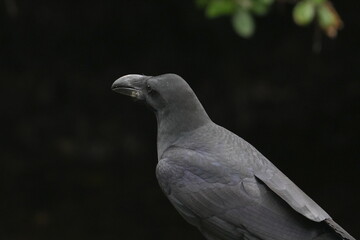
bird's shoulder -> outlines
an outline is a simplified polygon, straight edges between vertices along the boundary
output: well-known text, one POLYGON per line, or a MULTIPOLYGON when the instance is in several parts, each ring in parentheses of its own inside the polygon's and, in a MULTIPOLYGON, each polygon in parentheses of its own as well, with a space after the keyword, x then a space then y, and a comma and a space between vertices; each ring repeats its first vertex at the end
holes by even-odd
POLYGON ((239 165, 234 164, 222 158, 222 156, 212 152, 176 146, 171 146, 166 150, 157 164, 156 173, 159 181, 170 181, 174 184, 183 184, 187 182, 192 184, 197 183, 207 184, 218 183, 234 185, 239 183, 244 178, 252 176, 251 172, 245 169, 241 169, 239 165))
POLYGON ((215 183, 231 185, 239 184, 244 179, 255 179, 253 167, 260 164, 254 164, 254 161, 263 161, 257 157, 258 152, 251 147, 247 142, 231 132, 222 127, 215 124, 209 124, 189 133, 180 136, 173 144, 169 145, 161 155, 156 169, 157 179, 161 182, 179 186, 185 184, 190 183, 194 186, 195 183, 201 183, 202 187, 215 183))
POLYGON ((219 162, 214 155, 190 149, 186 149, 174 146, 170 148, 164 153, 163 158, 157 163, 156 173, 159 183, 164 192, 175 205, 184 205, 201 218, 205 218, 211 215, 211 211, 219 211, 219 215, 227 208, 234 208, 240 204, 250 204, 250 202, 260 198, 261 194, 257 180, 250 172, 241 173, 229 165, 219 162))
POLYGON ((214 123, 210 123, 193 131, 182 134, 163 152, 168 155, 174 155, 174 153, 185 156, 200 155, 201 159, 205 159, 209 160, 212 159, 223 165, 231 165, 231 167, 236 169, 240 167, 245 168, 255 166, 259 164, 264 164, 263 158, 259 157, 261 155, 253 146, 243 139, 229 130, 214 123), (254 161, 259 163, 254 163, 254 161))

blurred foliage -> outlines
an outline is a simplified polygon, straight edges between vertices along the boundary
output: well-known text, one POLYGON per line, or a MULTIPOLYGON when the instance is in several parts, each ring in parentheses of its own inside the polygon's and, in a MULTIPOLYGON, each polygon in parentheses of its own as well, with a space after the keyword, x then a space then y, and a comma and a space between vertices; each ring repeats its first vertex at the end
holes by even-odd
MULTIPOLYGON (((242 38, 249 38, 254 34, 256 25, 254 19, 255 15, 260 17, 265 15, 270 11, 272 6, 275 4, 275 0, 196 0, 196 4, 200 7, 205 9, 205 13, 208 18, 214 18, 222 16, 231 16, 234 29, 242 38)), ((293 13, 293 19, 296 24, 300 26, 306 26, 313 22, 317 26, 319 26, 328 37, 332 38, 336 37, 338 31, 342 28, 343 24, 339 15, 329 0, 276 0, 281 4, 289 3, 290 4, 294 4, 293 13)))

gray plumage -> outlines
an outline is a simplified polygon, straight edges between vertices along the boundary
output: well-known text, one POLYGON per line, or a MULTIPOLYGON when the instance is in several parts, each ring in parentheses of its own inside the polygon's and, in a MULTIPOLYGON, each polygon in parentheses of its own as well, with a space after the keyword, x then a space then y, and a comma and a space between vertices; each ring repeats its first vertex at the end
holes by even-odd
POLYGON ((157 117, 158 131, 157 147, 158 151, 158 161, 156 173, 160 186, 172 204, 183 217, 191 224, 197 227, 208 240, 334 240, 339 239, 356 240, 329 217, 329 215, 258 151, 246 141, 222 127, 212 122, 194 93, 187 83, 180 76, 173 74, 165 74, 154 77, 139 75, 127 75, 116 80, 111 88, 115 91, 130 96, 145 103, 153 109, 157 117))

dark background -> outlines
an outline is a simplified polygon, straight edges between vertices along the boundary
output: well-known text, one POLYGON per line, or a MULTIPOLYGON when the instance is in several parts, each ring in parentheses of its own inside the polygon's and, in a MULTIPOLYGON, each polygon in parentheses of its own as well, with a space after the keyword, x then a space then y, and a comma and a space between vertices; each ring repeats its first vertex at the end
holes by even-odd
POLYGON ((281 5, 275 6, 268 17, 257 19, 257 32, 251 40, 243 40, 235 34, 227 17, 209 21, 192 1, 165 0, 147 1, 71 1, 49 0, 16 1, 16 9, 5 6, 13 1, 0 1, 0 91, 1 127, 0 238, 8 240, 47 239, 203 239, 196 229, 187 224, 175 211, 160 190, 155 177, 156 155, 156 122, 152 112, 109 90, 112 82, 122 75, 133 73, 152 75, 173 72, 183 76, 191 85, 214 121, 238 134, 254 145, 328 212, 335 220, 356 237, 360 237, 359 222, 359 197, 360 75, 359 68, 360 19, 355 0, 334 2, 346 25, 336 40, 322 39, 323 48, 319 55, 312 51, 314 27, 298 28, 291 19, 291 8, 281 5))

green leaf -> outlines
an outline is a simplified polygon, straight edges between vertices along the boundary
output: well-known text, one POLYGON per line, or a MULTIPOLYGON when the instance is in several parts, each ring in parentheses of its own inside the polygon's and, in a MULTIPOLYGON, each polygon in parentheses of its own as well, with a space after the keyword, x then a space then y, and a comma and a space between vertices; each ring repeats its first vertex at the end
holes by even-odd
POLYGON ((264 2, 258 1, 254 1, 252 6, 251 11, 255 14, 259 16, 263 16, 264 15, 268 12, 269 8, 269 5, 262 3, 264 2))
POLYGON ((270 5, 275 1, 273 0, 257 0, 260 2, 264 4, 265 5, 270 5))
POLYGON ((254 33, 255 29, 255 25, 253 17, 249 12, 242 9, 238 9, 236 13, 233 15, 232 22, 234 29, 238 35, 239 34, 242 37, 247 38, 251 37, 254 33))
POLYGON ((337 20, 337 18, 331 10, 327 5, 324 4, 319 6, 317 11, 318 17, 318 21, 320 26, 325 29, 331 26, 336 24, 337 20))
POLYGON ((253 0, 236 0, 237 5, 244 10, 248 10, 252 7, 253 3, 253 0))
POLYGON ((324 2, 328 0, 312 0, 310 1, 317 5, 324 3, 324 2))
POLYGON ((230 0, 212 0, 208 5, 206 9, 206 13, 207 17, 211 18, 220 17, 218 16, 228 15, 232 14, 235 10, 236 8, 236 4, 234 1, 230 0))
POLYGON ((315 6, 312 2, 308 1, 305 0, 298 3, 296 5, 293 11, 293 18, 296 24, 303 26, 308 24, 314 19, 315 13, 315 6))

